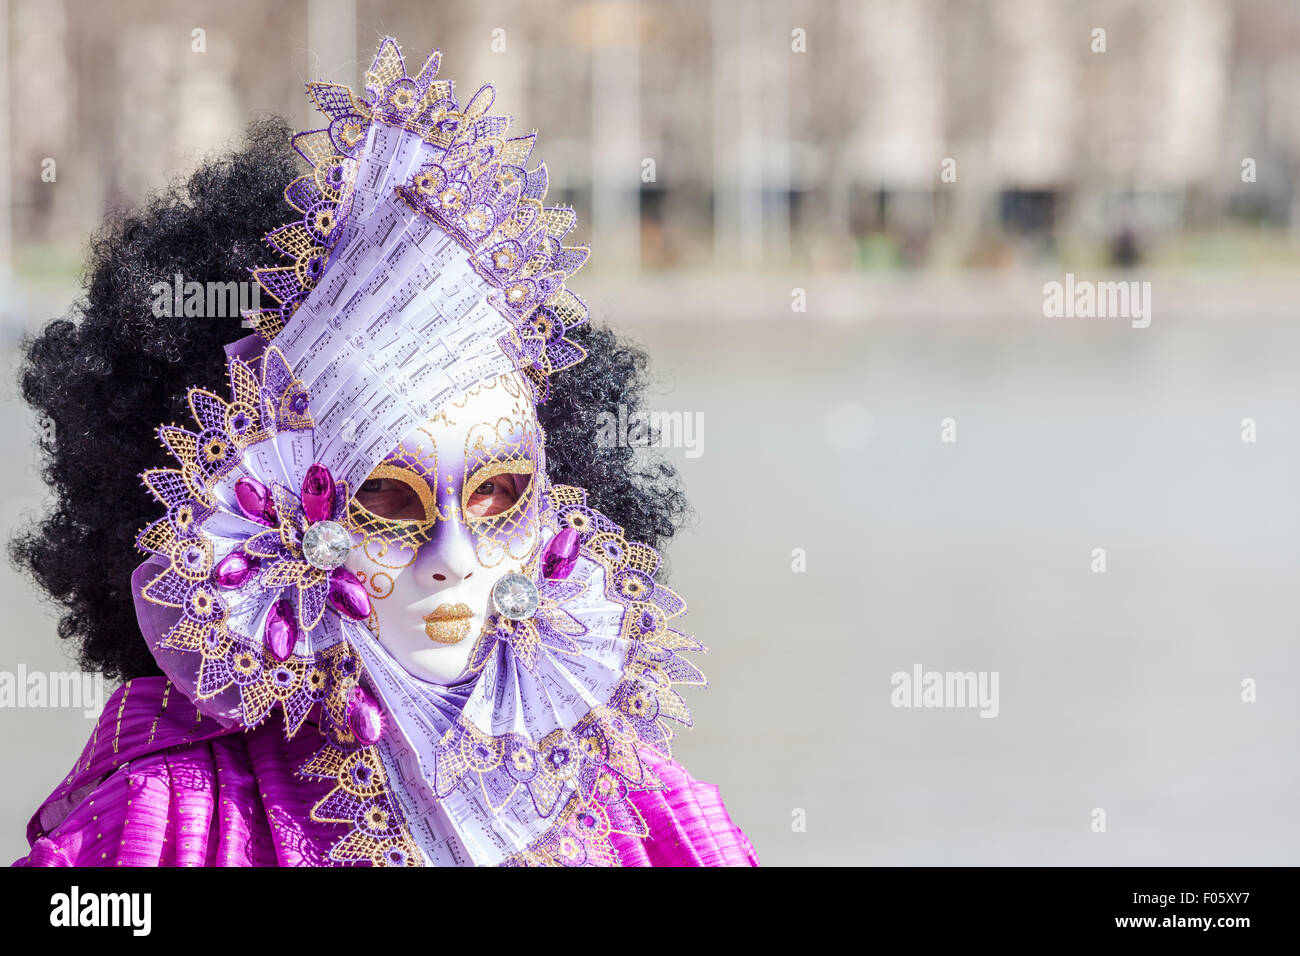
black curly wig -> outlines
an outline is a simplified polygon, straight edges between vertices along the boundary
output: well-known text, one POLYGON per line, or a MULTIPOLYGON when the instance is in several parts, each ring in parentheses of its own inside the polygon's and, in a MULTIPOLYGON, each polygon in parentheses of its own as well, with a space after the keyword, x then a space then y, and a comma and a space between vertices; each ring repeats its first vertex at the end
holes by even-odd
MULTIPOLYGON (((158 505, 138 481, 141 471, 170 464, 153 431, 157 424, 188 421, 187 389, 194 385, 225 392, 225 344, 248 334, 237 319, 188 319, 154 316, 152 285, 181 273, 187 282, 227 282, 271 258, 260 237, 295 216, 283 197, 284 186, 298 174, 288 125, 279 117, 253 120, 240 147, 230 155, 206 162, 185 182, 155 195, 142 210, 114 210, 90 241, 85 274, 86 295, 63 317, 26 341, 19 383, 24 398, 48 423, 40 443, 44 477, 57 497, 52 512, 10 542, 11 559, 64 608, 58 627, 60 637, 77 645, 81 667, 121 679, 160 673, 137 627, 130 577, 142 558, 133 545, 137 531, 158 516, 158 505)), ((621 405, 639 409, 647 381, 647 357, 607 329, 583 326, 569 336, 588 351, 587 360, 553 378, 551 398, 539 408, 551 481, 585 487, 590 504, 624 527, 628 538, 661 547, 682 524, 688 508, 676 470, 665 461, 643 459, 630 447, 604 447, 597 442, 597 415, 621 405)))

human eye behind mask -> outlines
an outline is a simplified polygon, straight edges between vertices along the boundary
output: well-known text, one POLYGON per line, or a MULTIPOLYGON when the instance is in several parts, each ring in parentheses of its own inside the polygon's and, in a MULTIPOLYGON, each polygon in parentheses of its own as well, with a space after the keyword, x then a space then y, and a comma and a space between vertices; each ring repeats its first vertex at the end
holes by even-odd
POLYGON ((526 458, 494 465, 480 470, 465 481, 462 507, 468 523, 473 525, 495 518, 507 518, 519 509, 528 496, 532 479, 533 463, 526 458))
POLYGON ((430 486, 435 472, 413 466, 400 456, 376 467, 359 487, 349 503, 349 529, 356 534, 358 543, 366 553, 387 567, 402 567, 412 559, 415 551, 429 540, 442 516, 437 506, 434 488, 430 486))
POLYGON ((393 520, 427 521, 436 519, 437 515, 430 513, 431 497, 427 494, 421 495, 419 488, 426 483, 418 476, 397 468, 381 465, 360 487, 354 497, 355 503, 375 517, 393 520))

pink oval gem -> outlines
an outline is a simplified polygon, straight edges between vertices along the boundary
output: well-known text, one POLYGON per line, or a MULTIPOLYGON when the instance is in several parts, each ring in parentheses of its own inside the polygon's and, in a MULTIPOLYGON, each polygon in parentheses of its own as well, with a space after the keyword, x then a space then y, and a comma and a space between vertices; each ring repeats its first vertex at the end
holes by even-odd
POLYGON ((580 535, 574 528, 564 528, 551 538, 542 557, 542 569, 544 577, 548 579, 563 579, 568 577, 575 567, 579 553, 580 535))
POLYGON ((289 659, 297 642, 298 632, 292 605, 288 600, 279 600, 273 606, 267 618, 264 630, 264 640, 271 653, 277 660, 284 661, 289 659))
POLYGON ((302 484, 301 493, 301 501, 304 513, 311 523, 331 519, 333 512, 335 492, 335 482, 329 470, 323 465, 315 463, 308 468, 302 484))
POLYGON ((250 556, 239 550, 235 550, 218 562, 213 571, 213 579, 218 586, 225 589, 238 588, 248 581, 256 572, 259 566, 257 559, 250 556))
POLYGON ((331 573, 329 588, 329 601, 332 607, 341 614, 354 620, 363 620, 369 617, 371 606, 367 591, 354 572, 340 566, 331 573))
POLYGON ((242 477, 235 483, 235 497, 243 513, 252 520, 262 524, 274 526, 278 521, 270 491, 264 484, 250 477, 242 477))
POLYGON ((369 746, 377 742, 382 732, 383 722, 381 710, 365 689, 360 686, 354 686, 350 693, 347 707, 346 722, 349 730, 364 745, 369 746))

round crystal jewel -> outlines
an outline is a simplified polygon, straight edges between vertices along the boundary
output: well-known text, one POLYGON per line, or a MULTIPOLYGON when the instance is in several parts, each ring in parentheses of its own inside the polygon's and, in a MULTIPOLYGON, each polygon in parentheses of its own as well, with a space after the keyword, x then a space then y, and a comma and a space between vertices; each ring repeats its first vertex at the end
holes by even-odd
POLYGON ((307 562, 314 567, 323 570, 331 570, 340 566, 344 563, 352 547, 352 538, 348 531, 339 523, 327 519, 310 525, 303 536, 302 543, 303 553, 307 562))
POLYGON ((507 573, 494 584, 492 595, 494 604, 501 615, 511 620, 522 620, 533 616, 538 608, 539 600, 537 588, 529 577, 516 573, 507 573))

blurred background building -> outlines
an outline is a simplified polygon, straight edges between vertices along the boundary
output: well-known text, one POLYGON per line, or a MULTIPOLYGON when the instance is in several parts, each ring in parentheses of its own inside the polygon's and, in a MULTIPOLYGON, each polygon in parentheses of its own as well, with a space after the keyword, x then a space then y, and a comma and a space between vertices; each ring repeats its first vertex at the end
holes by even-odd
MULTIPOLYGON (((76 295, 84 240, 110 206, 132 204, 237 140, 250 112, 273 111, 311 129, 306 79, 358 82, 381 35, 397 36, 411 65, 437 46, 463 100, 484 81, 499 84, 498 109, 537 129, 555 200, 574 205, 594 257, 573 284, 594 314, 649 345, 659 376, 653 407, 703 415, 704 455, 664 451, 682 470, 699 516, 669 555, 714 687, 691 698, 698 720, 675 753, 697 776, 715 783, 767 863, 1297 863, 1297 703, 1281 676, 1295 673, 1300 456, 1300 4, 1293 0, 480 0, 471 4, 393 0, 227 0, 162 6, 142 0, 0 0, 0 315, 10 369, 19 335, 62 313, 76 295), (1002 672, 1000 718, 890 708, 891 673, 924 667, 1002 672), (1153 322, 1044 319, 1042 284, 1070 273, 1152 282, 1153 322), (1262 682, 1255 706, 1238 699, 1244 678, 1262 682), (1089 568, 1095 547, 1111 555, 1105 575, 1089 568), (1089 829, 1097 807, 1111 815, 1107 834, 1089 829), (1259 424, 1259 442, 1241 441, 1244 418, 1259 424), (940 441, 944 420, 956 422, 957 442, 940 441)), ((25 818, 73 762, 92 725, 78 713, 0 712, 5 765, 30 768, 0 799, 0 849, 20 856, 25 818)), ((9 534, 44 498, 30 450, 32 424, 7 375, 0 412, 2 530, 9 534)), ((6 567, 0 586, 13 615, 0 628, 0 669, 68 666, 30 584, 6 567)))
POLYGON ((1256 259, 1261 245, 1288 258, 1300 219, 1295 182, 1300 166, 1298 8, 1291 0, 1072 3, 1065 0, 831 0, 516 2, 416 5, 393 0, 317 0, 269 5, 252 0, 169 6, 123 0, 8 0, 7 136, 12 195, 4 211, 18 273, 47 273, 72 259, 107 203, 133 202, 237 135, 251 110, 275 111, 305 126, 311 119, 301 82, 314 77, 356 82, 375 35, 403 36, 411 60, 439 45, 463 92, 489 80, 500 85, 502 107, 537 129, 559 198, 585 211, 600 269, 810 268, 820 270, 995 267, 1059 259, 1068 263, 1256 259), (39 175, 47 158, 57 162, 57 189, 39 175), (1255 182, 1242 182, 1242 161, 1256 162, 1255 182))

